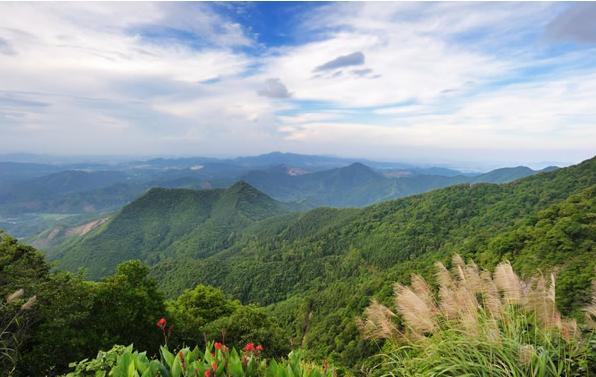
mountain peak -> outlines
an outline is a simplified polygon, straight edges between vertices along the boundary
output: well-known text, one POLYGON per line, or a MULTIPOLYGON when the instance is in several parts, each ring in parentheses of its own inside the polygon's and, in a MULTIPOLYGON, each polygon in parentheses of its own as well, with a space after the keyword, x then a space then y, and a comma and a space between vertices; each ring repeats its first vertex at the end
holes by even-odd
POLYGON ((231 193, 235 192, 237 193, 247 191, 256 191, 261 192, 245 181, 244 180, 240 180, 235 183, 227 188, 226 191, 231 193))
POLYGON ((373 169, 366 165, 360 162, 354 162, 346 167, 346 168, 351 169, 363 169, 373 171, 373 169))
POLYGON ((362 163, 358 162, 355 162, 347 166, 337 169, 343 174, 349 174, 355 177, 361 177, 359 178, 365 177, 376 178, 381 176, 381 174, 377 173, 374 169, 362 163))

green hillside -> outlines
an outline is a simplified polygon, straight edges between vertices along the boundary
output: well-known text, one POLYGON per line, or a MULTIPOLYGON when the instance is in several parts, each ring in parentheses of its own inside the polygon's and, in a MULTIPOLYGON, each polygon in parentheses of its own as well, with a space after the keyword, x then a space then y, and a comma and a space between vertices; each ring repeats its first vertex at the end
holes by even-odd
POLYGON ((596 233, 594 222, 594 197, 596 181, 596 159, 592 158, 578 165, 526 178, 507 184, 462 184, 424 194, 378 204, 362 209, 343 209, 321 208, 304 213, 286 213, 279 204, 245 183, 236 184, 229 189, 204 191, 155 189, 123 209, 113 220, 85 238, 65 248, 60 264, 72 270, 84 265, 94 277, 111 273, 116 263, 131 258, 139 258, 153 265, 153 273, 168 296, 174 296, 198 283, 214 285, 244 302, 271 305, 271 310, 292 333, 294 344, 303 344, 315 357, 328 357, 343 365, 357 365, 370 351, 370 344, 360 338, 355 321, 374 296, 384 299, 391 296, 393 281, 407 282, 412 272, 421 273, 432 280, 432 264, 438 260, 447 261, 453 253, 473 258, 486 268, 493 268, 500 260, 509 259, 524 275, 557 267, 560 279, 557 289, 560 297, 566 297, 559 304, 564 313, 573 314, 586 302, 596 263, 593 256, 596 233))
POLYGON ((206 257, 229 246, 233 241, 237 232, 256 221, 288 212, 284 206, 256 190, 244 182, 240 182, 226 189, 206 190, 172 189, 155 188, 123 208, 113 219, 79 239, 68 239, 49 253, 53 259, 58 259, 60 268, 75 270, 81 267, 85 268, 90 277, 97 278, 112 273, 118 263, 131 259, 141 259, 153 265, 166 256, 183 256, 197 258, 206 257), (189 243, 193 248, 186 248, 189 243))
POLYGON ((565 313, 571 313, 585 303, 596 263, 593 257, 596 230, 594 226, 594 196, 596 181, 596 158, 576 166, 538 175, 505 185, 484 184, 455 186, 404 199, 383 203, 359 210, 318 209, 304 214, 286 217, 283 223, 277 222, 273 231, 248 229, 242 238, 228 249, 206 259, 166 259, 155 265, 154 274, 169 295, 198 282, 215 285, 245 302, 254 302, 273 305, 272 309, 293 331, 295 342, 305 345, 318 357, 332 356, 339 363, 352 365, 366 355, 367 344, 359 338, 354 319, 366 306, 372 296, 389 297, 393 281, 407 282, 413 271, 431 277, 432 265, 437 260, 447 260, 455 252, 474 258, 487 268, 494 267, 499 260, 510 259, 522 272, 529 273, 558 266, 561 282, 558 287, 559 294, 567 299, 560 304, 565 313))

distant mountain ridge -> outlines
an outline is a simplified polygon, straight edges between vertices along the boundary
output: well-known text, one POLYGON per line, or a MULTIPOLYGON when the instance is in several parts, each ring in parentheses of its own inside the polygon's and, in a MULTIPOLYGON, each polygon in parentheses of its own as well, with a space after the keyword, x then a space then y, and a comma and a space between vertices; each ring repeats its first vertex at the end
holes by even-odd
POLYGON ((328 205, 336 207, 360 207, 387 200, 395 199, 461 183, 506 183, 541 172, 526 167, 504 168, 478 175, 442 175, 409 174, 395 177, 386 175, 363 164, 357 162, 348 166, 298 175, 289 174, 285 166, 279 166, 266 170, 252 171, 241 178, 276 199, 283 201, 297 201, 311 203, 311 206, 328 205))
POLYGON ((293 208, 303 209, 321 206, 348 207, 360 207, 379 202, 424 192, 458 183, 474 183, 483 182, 502 183, 537 173, 525 167, 499 169, 482 175, 463 174, 455 170, 438 167, 418 167, 407 164, 348 159, 334 157, 275 152, 264 155, 223 159, 197 157, 172 159, 162 158, 143 161, 129 161, 114 163, 93 163, 43 164, 0 162, 0 227, 19 237, 28 237, 54 226, 73 226, 117 210, 153 187, 203 189, 228 187, 240 180, 245 181, 277 200, 294 203, 293 208))

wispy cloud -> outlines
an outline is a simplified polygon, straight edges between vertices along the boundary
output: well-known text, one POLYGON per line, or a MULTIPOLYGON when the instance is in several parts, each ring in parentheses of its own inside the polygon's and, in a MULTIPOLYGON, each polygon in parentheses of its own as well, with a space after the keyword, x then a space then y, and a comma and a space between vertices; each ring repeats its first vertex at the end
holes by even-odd
POLYGON ((331 70, 351 66, 363 65, 365 61, 365 55, 361 52, 355 52, 350 54, 340 56, 329 61, 321 65, 316 67, 313 71, 315 72, 331 70))

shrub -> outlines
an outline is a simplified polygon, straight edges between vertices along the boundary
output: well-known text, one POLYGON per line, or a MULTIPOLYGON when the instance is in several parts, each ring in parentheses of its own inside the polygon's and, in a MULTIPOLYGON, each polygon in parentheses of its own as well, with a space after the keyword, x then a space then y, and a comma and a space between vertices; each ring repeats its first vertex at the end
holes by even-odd
POLYGON ((424 279, 414 274, 410 287, 395 284, 395 312, 377 302, 372 302, 365 312, 366 319, 360 322, 361 329, 366 337, 387 339, 381 359, 373 373, 378 375, 421 376, 587 376, 594 372, 593 356, 594 332, 588 329, 582 334, 575 321, 562 318, 555 305, 555 277, 551 275, 550 280, 537 276, 527 281, 522 281, 507 262, 498 265, 494 274, 480 270, 472 263, 466 265, 460 257, 455 256, 451 273, 441 264, 437 263, 438 299, 424 279))

